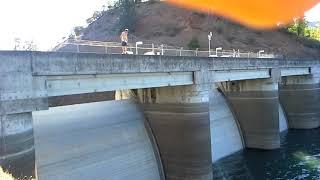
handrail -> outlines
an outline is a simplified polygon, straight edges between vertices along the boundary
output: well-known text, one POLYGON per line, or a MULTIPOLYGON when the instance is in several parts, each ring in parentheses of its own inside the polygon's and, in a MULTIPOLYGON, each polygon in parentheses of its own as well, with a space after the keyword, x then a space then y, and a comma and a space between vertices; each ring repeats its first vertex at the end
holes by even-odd
MULTIPOLYGON (((154 44, 144 44, 136 47, 134 43, 128 43, 128 50, 137 50, 138 54, 142 55, 148 52, 152 54, 157 55, 184 56, 191 56, 212 57, 222 57, 257 58, 272 58, 277 57, 273 54, 268 54, 264 53, 259 56, 258 53, 250 52, 240 52, 240 50, 221 50, 219 51, 211 50, 211 55, 209 56, 209 51, 198 50, 186 50, 182 48, 177 49, 175 48, 170 48, 170 46, 161 45, 155 48, 154 44)), ((81 50, 81 47, 89 46, 90 47, 103 47, 104 49, 103 53, 108 54, 120 54, 121 48, 121 43, 117 42, 104 42, 100 41, 78 40, 66 42, 60 44, 59 47, 67 47, 68 45, 75 46, 77 52, 86 52, 85 50, 81 50), (119 50, 117 52, 115 48, 119 50), (113 51, 109 50, 113 49, 113 51)))

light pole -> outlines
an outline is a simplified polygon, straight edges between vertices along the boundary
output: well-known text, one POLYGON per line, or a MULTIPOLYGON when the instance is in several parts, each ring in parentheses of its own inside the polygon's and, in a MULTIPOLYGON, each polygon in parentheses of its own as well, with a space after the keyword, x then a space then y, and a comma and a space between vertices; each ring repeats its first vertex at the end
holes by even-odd
POLYGON ((209 58, 211 54, 211 45, 212 35, 213 35, 211 31, 208 36, 209 46, 208 45, 209 49, 209 58))
POLYGON ((260 50, 258 53, 258 58, 262 57, 261 56, 261 52, 262 53, 266 52, 264 50, 260 50))
POLYGON ((138 55, 138 45, 142 45, 144 43, 142 41, 138 41, 137 43, 136 41, 136 55, 138 55))
POLYGON ((164 55, 164 46, 165 45, 161 44, 161 55, 164 55))

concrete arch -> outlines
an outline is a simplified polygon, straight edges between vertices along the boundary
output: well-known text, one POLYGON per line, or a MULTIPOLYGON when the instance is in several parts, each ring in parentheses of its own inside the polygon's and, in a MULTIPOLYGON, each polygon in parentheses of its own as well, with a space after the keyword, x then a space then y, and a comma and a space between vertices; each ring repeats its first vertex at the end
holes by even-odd
POLYGON ((37 171, 39 179, 53 180, 69 178, 67 179, 99 179, 103 178, 112 179, 140 179, 138 180, 162 179, 159 165, 157 161, 152 143, 148 135, 148 131, 145 125, 145 119, 138 105, 128 100, 111 101, 52 108, 47 111, 38 112, 34 113, 35 138, 37 171))
POLYGON ((232 154, 238 151, 243 149, 245 146, 244 140, 241 129, 240 125, 237 121, 230 107, 227 99, 223 93, 221 89, 217 89, 213 88, 213 96, 210 102, 210 125, 211 137, 212 157, 212 161, 215 162, 224 157, 232 154))
POLYGON ((302 76, 282 77, 282 83, 279 90, 280 94, 280 100, 283 106, 288 118, 288 124, 290 128, 297 129, 311 129, 320 127, 320 86, 318 74, 313 76, 302 76))
POLYGON ((271 79, 262 79, 260 80, 251 80, 228 82, 222 83, 221 85, 224 89, 227 98, 230 103, 231 108, 234 112, 236 118, 241 126, 241 131, 243 134, 245 144, 247 148, 267 149, 267 150, 279 148, 280 146, 279 115, 278 85, 279 84, 271 79))

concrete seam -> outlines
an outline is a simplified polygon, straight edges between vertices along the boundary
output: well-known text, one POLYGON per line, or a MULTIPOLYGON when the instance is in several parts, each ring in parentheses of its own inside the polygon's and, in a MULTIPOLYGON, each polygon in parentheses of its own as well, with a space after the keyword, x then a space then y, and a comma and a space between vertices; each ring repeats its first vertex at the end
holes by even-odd
POLYGON ((147 117, 145 117, 144 120, 145 127, 148 135, 150 139, 151 144, 152 144, 155 157, 158 165, 158 169, 160 178, 160 180, 166 180, 165 171, 163 167, 161 152, 159 151, 159 147, 156 139, 154 135, 154 133, 150 125, 149 121, 147 117))
POLYGON ((292 90, 288 89, 287 90, 283 89, 279 91, 285 92, 289 92, 302 91, 307 91, 320 90, 320 88, 315 88, 311 89, 290 89, 292 90))
POLYGON ((241 97, 229 97, 229 99, 242 100, 254 99, 257 100, 262 100, 271 99, 269 100, 274 99, 278 99, 278 97, 264 98, 253 98, 247 97, 249 98, 241 97))
POLYGON ((288 113, 289 116, 300 116, 311 115, 315 115, 320 114, 320 112, 317 112, 313 113, 288 113))
MULTIPOLYGON (((154 135, 154 133, 152 129, 149 121, 147 117, 144 114, 144 125, 145 127, 150 140, 157 163, 159 175, 160 176, 160 180, 166 180, 166 178, 165 171, 163 166, 161 152, 160 152, 158 144, 156 139, 154 135)), ((145 111, 141 108, 141 104, 138 101, 137 96, 134 96, 134 100, 133 101, 138 104, 138 107, 142 113, 143 112, 145 111)), ((132 94, 134 94, 133 92, 132 94)))
POLYGON ((208 112, 200 112, 196 113, 192 112, 191 113, 183 112, 168 112, 152 111, 145 111, 145 113, 150 114, 150 113, 160 115, 178 115, 176 114, 180 115, 184 115, 182 114, 189 115, 197 115, 208 114, 208 112))
POLYGON ((79 61, 79 53, 76 54, 76 59, 74 63, 75 63, 74 66, 74 74, 77 74, 78 69, 77 71, 77 65, 79 61))
POLYGON ((0 160, 3 160, 12 158, 17 156, 22 155, 29 152, 33 151, 35 148, 33 145, 31 148, 21 151, 17 153, 7 155, 1 156, 0 155, 0 160))
POLYGON ((1 114, 0 117, 0 125, 1 125, 0 129, 1 127, 0 132, 0 136, 1 140, 0 145, 0 155, 3 155, 4 154, 3 145, 4 145, 3 140, 4 135, 3 130, 4 130, 3 125, 3 123, 2 118, 3 118, 1 114))
MULTIPOLYGON (((280 106, 281 106, 285 119, 285 120, 287 124, 287 131, 290 127, 289 124, 288 115, 285 108, 282 104, 279 96, 279 101, 278 101, 280 106)), ((280 122, 280 118, 279 116, 279 120, 280 122)), ((279 128, 280 130, 280 127, 279 128)))
POLYGON ((31 56, 30 60, 31 66, 30 65, 31 71, 31 76, 34 75, 34 53, 36 52, 32 52, 30 56, 31 56))
POLYGON ((1 150, 0 152, 3 154, 5 154, 6 150, 5 136, 4 129, 5 131, 5 126, 4 122, 6 118, 6 115, 2 115, 4 116, 1 116, 0 121, 1 119, 1 135, 0 133, 1 137, 1 146, 0 150, 1 150))

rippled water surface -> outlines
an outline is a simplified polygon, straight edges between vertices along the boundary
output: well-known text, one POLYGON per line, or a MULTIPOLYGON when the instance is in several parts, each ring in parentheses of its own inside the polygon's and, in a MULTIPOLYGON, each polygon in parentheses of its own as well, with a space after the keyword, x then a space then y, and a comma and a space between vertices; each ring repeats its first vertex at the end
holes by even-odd
POLYGON ((213 165, 214 173, 214 179, 252 179, 257 180, 270 179, 290 179, 294 180, 303 179, 320 179, 320 129, 316 129, 312 130, 290 130, 281 134, 281 148, 277 150, 267 151, 248 149, 244 150, 222 159, 213 165))

